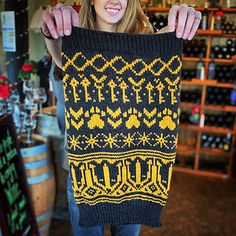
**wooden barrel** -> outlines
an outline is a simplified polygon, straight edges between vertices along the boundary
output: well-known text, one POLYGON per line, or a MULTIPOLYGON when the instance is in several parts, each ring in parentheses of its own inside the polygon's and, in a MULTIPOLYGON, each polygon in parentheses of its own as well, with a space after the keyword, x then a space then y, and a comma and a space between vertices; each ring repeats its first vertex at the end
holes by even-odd
POLYGON ((49 142, 50 150, 52 154, 53 159, 55 168, 56 188, 56 195, 54 208, 53 217, 57 219, 69 219, 68 203, 67 198, 67 180, 68 172, 63 168, 64 162, 67 162, 67 158, 64 151, 64 135, 61 135, 59 128, 57 124, 56 111, 56 107, 48 107, 43 109, 43 115, 38 117, 38 123, 36 132, 41 135, 48 138, 49 142))
MULTIPOLYGON (((49 232, 50 225, 52 216, 55 197, 55 179, 53 166, 49 150, 47 139, 42 137, 38 135, 33 135, 34 145, 30 147, 21 147, 21 154, 23 158, 26 174, 32 201, 40 234, 42 236, 47 236, 49 232)), ((21 140, 25 139, 24 135, 21 140)))

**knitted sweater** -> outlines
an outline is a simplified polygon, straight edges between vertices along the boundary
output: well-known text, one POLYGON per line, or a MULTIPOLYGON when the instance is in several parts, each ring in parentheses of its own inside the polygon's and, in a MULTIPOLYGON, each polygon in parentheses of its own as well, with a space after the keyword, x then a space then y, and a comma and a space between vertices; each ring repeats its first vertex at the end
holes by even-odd
POLYGON ((62 55, 63 66, 67 139, 68 156, 75 200, 80 210, 79 224, 84 227, 90 227, 102 224, 144 224, 154 227, 161 226, 160 218, 162 210, 166 203, 171 180, 172 168, 175 161, 177 140, 180 96, 180 76, 182 64, 181 58, 182 50, 182 40, 175 37, 175 32, 152 35, 105 32, 78 28, 74 28, 71 36, 63 38, 62 55))

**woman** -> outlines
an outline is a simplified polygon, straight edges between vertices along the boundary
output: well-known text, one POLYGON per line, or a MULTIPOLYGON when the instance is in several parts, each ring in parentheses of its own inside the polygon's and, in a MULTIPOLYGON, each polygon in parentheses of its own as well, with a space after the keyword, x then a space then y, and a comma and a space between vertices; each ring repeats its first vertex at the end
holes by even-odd
MULTIPOLYGON (((146 34, 154 33, 153 29, 143 12, 139 0, 81 0, 81 8, 79 16, 73 8, 62 4, 58 4, 54 7, 44 12, 42 24, 42 32, 45 37, 47 47, 58 67, 62 68, 61 55, 61 50, 62 42, 61 37, 70 35, 73 26, 104 31, 115 32, 141 33, 146 34)), ((179 6, 175 6, 170 9, 168 20, 168 26, 157 32, 160 33, 172 31, 176 30, 177 37, 190 40, 194 37, 201 19, 201 13, 186 5, 185 3, 179 6)), ((78 236, 87 235, 85 236, 91 235, 102 236, 104 233, 104 224, 96 227, 84 228, 79 226, 79 211, 73 198, 70 176, 68 179, 68 192, 69 204, 73 233, 78 236)), ((127 225, 112 225, 111 228, 113 235, 119 236, 123 236, 127 235, 131 236, 138 235, 142 225, 126 224, 127 225)))

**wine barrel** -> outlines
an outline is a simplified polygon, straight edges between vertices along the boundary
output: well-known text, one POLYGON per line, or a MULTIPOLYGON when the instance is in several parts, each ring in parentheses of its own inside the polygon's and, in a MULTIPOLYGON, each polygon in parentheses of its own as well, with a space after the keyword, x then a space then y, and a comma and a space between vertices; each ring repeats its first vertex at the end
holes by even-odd
POLYGON ((52 216, 55 197, 55 180, 54 171, 48 144, 47 139, 41 136, 37 135, 33 135, 34 144, 29 147, 24 147, 24 135, 21 139, 21 154, 23 158, 24 166, 26 172, 27 180, 35 214, 39 230, 41 236, 47 236, 49 232, 50 225, 52 216))
POLYGON ((48 107, 43 109, 43 114, 38 117, 38 123, 37 127, 36 132, 41 135, 48 138, 49 142, 50 149, 54 163, 55 167, 56 189, 56 195, 53 216, 56 219, 62 220, 69 219, 68 203, 67 198, 67 180, 68 172, 62 166, 66 166, 66 162, 68 162, 67 157, 64 150, 64 135, 61 134, 57 123, 56 112, 56 107, 48 107))

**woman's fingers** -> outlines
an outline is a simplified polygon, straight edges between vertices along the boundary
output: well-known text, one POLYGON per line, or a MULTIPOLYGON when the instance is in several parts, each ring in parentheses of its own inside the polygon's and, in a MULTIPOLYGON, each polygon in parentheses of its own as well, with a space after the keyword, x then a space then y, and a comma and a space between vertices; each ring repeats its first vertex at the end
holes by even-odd
POLYGON ((59 3, 54 7, 44 11, 43 15, 42 28, 43 31, 46 35, 54 37, 55 39, 62 36, 67 35, 67 36, 71 34, 72 26, 79 26, 79 20, 78 13, 70 6, 66 6, 63 4, 59 3))
POLYGON ((191 7, 189 7, 185 4, 181 4, 180 6, 175 6, 171 7, 168 17, 168 31, 172 31, 176 30, 176 37, 191 40, 194 36, 196 33, 200 23, 201 19, 201 14, 199 11, 195 11, 195 9, 191 7))
POLYGON ((175 31, 177 22, 177 18, 178 12, 180 7, 178 6, 175 6, 171 7, 171 8, 168 15, 168 31, 173 32, 171 31, 175 31))
POLYGON ((190 7, 188 10, 187 18, 184 30, 184 33, 182 38, 185 39, 187 39, 189 37, 190 33, 191 30, 194 23, 195 17, 195 12, 194 8, 190 7))
POLYGON ((188 37, 188 40, 192 40, 192 39, 196 33, 198 28, 201 21, 202 16, 201 12, 197 11, 195 13, 195 17, 194 22, 191 29, 190 33, 188 37))
POLYGON ((178 22, 176 32, 177 30, 177 37, 180 38, 183 36, 185 28, 186 22, 188 15, 188 6, 185 4, 181 4, 179 9, 178 16, 178 22))
POLYGON ((58 37, 62 37, 64 33, 63 30, 63 20, 62 13, 60 9, 55 8, 55 9, 51 11, 52 18, 54 19, 56 26, 57 34, 60 36, 58 37))
POLYGON ((56 39, 59 37, 54 20, 49 12, 49 11, 45 10, 47 11, 44 11, 42 19, 42 23, 41 25, 43 33, 47 35, 47 36, 51 36, 56 39))
POLYGON ((64 35, 68 35, 67 36, 71 34, 72 22, 71 12, 70 9, 66 8, 64 8, 62 9, 63 23, 64 21, 63 27, 64 35))

